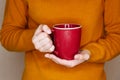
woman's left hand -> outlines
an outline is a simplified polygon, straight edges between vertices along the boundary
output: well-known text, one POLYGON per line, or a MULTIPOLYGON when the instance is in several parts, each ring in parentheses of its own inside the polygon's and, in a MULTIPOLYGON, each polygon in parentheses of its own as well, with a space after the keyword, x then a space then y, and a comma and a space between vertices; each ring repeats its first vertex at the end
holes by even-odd
POLYGON ((71 68, 76 66, 84 62, 90 58, 90 51, 88 50, 82 50, 84 51, 79 51, 79 53, 75 55, 73 60, 70 60, 62 59, 58 57, 53 54, 45 54, 45 57, 50 59, 56 63, 67 67, 71 67, 71 68))

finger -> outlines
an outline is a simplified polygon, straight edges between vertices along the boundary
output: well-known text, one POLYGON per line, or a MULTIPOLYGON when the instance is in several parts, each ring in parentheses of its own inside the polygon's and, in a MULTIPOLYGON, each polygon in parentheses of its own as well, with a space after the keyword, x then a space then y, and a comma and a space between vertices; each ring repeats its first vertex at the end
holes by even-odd
POLYGON ((45 54, 45 57, 50 59, 58 64, 59 64, 60 60, 59 58, 52 54, 45 54))
POLYGON ((45 57, 50 59, 56 63, 67 67, 71 68, 79 64, 80 62, 77 60, 68 60, 62 59, 52 54, 45 54, 45 57))
POLYGON ((34 35, 38 35, 41 31, 42 33, 42 25, 39 25, 34 34, 34 35))
POLYGON ((76 59, 81 60, 79 59, 88 60, 90 58, 90 54, 89 54, 88 50, 85 50, 81 51, 78 55, 77 53, 74 57, 74 59, 76 59))
POLYGON ((82 54, 84 59, 87 60, 90 58, 90 51, 88 50, 84 50, 79 54, 82 54))
POLYGON ((59 62, 59 64, 63 65, 70 68, 75 67, 73 66, 79 65, 77 64, 81 62, 77 60, 71 60, 61 59, 59 62))
POLYGON ((74 57, 75 61, 76 60, 84 59, 82 54, 80 52, 78 55, 77 53, 74 57))
POLYGON ((52 47, 47 50, 49 52, 53 52, 55 50, 55 46, 53 44, 52 47))
POLYGON ((51 48, 53 44, 52 45, 52 41, 48 41, 50 42, 44 44, 42 47, 46 50, 50 49, 51 48))
POLYGON ((43 25, 42 30, 48 34, 51 34, 51 30, 47 25, 43 25))
POLYGON ((42 48, 41 47, 40 51, 45 52, 53 52, 55 48, 53 44, 52 47, 48 49, 42 48))
POLYGON ((48 44, 52 44, 52 42, 50 38, 45 38, 41 40, 40 39, 39 43, 41 47, 43 47, 47 45, 48 44))
POLYGON ((90 58, 90 55, 86 53, 86 54, 83 55, 83 57, 86 61, 87 60, 90 58))
POLYGON ((46 44, 42 46, 40 50, 43 52, 51 52, 55 50, 51 49, 53 50, 49 49, 54 45, 51 43, 47 44, 46 44))
POLYGON ((49 58, 49 54, 47 54, 43 55, 47 58, 49 58))
POLYGON ((33 38, 33 42, 35 43, 45 38, 49 37, 47 33, 43 32, 41 32, 41 33, 33 38))
POLYGON ((74 60, 68 60, 62 59, 52 54, 47 54, 44 56, 50 59, 58 64, 65 65, 63 66, 70 67, 74 67, 74 60))
POLYGON ((36 49, 41 49, 44 45, 49 44, 50 40, 49 38, 44 38, 46 39, 43 39, 35 43, 35 46, 37 46, 36 49))

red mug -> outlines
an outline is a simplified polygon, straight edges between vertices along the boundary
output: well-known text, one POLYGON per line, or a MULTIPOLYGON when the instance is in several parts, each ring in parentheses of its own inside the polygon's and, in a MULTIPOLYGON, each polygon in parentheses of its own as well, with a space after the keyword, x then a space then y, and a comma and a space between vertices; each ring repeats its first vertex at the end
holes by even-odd
POLYGON ((81 34, 81 26, 77 24, 57 24, 53 26, 53 42, 55 46, 55 49, 54 54, 59 57, 63 59, 71 60, 74 59, 74 55, 77 54, 80 48, 81 34))

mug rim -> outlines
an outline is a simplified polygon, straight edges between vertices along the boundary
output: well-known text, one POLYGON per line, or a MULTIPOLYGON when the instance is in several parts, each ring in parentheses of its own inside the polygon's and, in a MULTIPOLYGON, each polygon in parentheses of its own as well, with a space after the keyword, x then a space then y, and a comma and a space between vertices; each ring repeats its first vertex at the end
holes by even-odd
POLYGON ((74 29, 78 29, 82 27, 80 24, 68 23, 60 23, 62 24, 57 24, 53 25, 53 28, 63 30, 69 30, 74 29), (64 24, 68 25, 67 24, 79 26, 79 27, 68 28, 64 28, 56 27, 54 26, 61 25, 66 25, 64 24))

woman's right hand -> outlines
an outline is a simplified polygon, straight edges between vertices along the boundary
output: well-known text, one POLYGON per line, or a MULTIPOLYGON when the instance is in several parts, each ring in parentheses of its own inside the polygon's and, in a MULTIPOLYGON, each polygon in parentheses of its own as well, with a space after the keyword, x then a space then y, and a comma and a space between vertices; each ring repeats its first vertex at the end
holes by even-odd
POLYGON ((35 49, 39 50, 41 52, 53 52, 55 48, 51 39, 49 35, 50 34, 52 33, 50 28, 46 25, 39 25, 39 26, 36 30, 33 36, 32 41, 35 47, 35 49))

